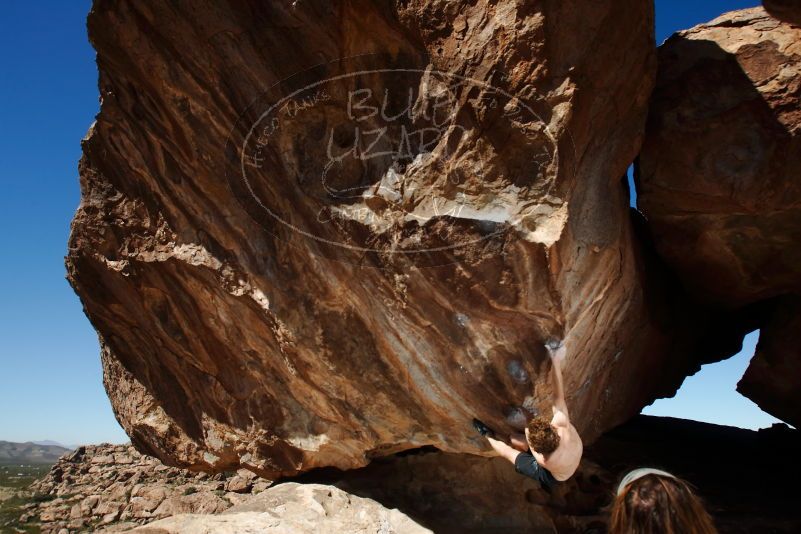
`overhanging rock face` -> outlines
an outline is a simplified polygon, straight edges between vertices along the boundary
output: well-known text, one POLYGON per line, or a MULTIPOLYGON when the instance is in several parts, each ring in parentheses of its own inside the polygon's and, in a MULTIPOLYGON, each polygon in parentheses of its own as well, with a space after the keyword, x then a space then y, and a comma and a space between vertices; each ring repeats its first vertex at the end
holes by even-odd
POLYGON ((309 2, 189 2, 120 4, 98 0, 88 17, 100 73, 101 113, 85 141, 81 167, 82 202, 73 224, 68 261, 69 276, 101 338, 106 387, 120 422, 139 448, 173 464, 212 470, 243 466, 270 477, 322 466, 357 467, 377 456, 428 444, 450 452, 482 453, 487 449, 468 424, 474 415, 505 431, 520 424, 522 410, 547 410, 549 363, 541 344, 546 337, 568 337, 570 354, 565 370, 571 414, 587 442, 636 412, 658 393, 671 393, 685 365, 674 349, 678 335, 664 315, 660 279, 646 279, 643 254, 637 247, 620 178, 638 151, 655 69, 651 2, 546 3, 546 7, 512 1, 309 2))
MULTIPOLYGON (((801 294, 801 138, 801 27, 769 16, 761 7, 728 13, 706 24, 678 33, 660 47, 657 86, 654 93, 640 165, 640 204, 649 222, 659 251, 698 300, 747 318, 750 328, 762 328, 757 354, 737 389, 757 402, 763 409, 797 426, 801 421, 801 346, 798 342, 799 298, 801 294)), ((787 20, 791 20, 788 2, 768 2, 771 9, 787 20)))

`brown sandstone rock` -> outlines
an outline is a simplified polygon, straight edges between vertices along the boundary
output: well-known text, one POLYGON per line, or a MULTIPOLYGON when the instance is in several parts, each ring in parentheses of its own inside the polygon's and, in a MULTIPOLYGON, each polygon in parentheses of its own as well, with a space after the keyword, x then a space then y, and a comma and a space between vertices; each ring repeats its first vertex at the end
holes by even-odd
POLYGON ((226 492, 223 496, 231 505, 236 506, 247 502, 251 499, 251 494, 231 492, 226 492))
POLYGON ((798 426, 801 421, 801 403, 798 396, 801 380, 798 338, 790 323, 798 321, 787 306, 774 310, 778 303, 801 294, 801 138, 801 28, 772 18, 761 7, 725 14, 714 21, 674 35, 660 48, 657 86, 654 93, 638 173, 640 205, 649 222, 659 252, 678 273, 687 288, 701 300, 744 317, 743 329, 763 328, 756 357, 738 389, 772 414, 798 426))
POLYGON ((102 500, 95 509, 93 513, 103 516, 114 513, 119 513, 124 506, 121 502, 102 500))
POLYGON ((656 280, 647 279, 620 178, 638 150, 654 69, 651 1, 548 3, 435 1, 387 2, 189 2, 120 4, 97 0, 89 19, 90 38, 98 52, 102 109, 84 144, 81 168, 82 202, 73 224, 68 262, 69 277, 102 339, 105 383, 119 420, 139 448, 170 463, 210 470, 245 467, 265 475, 286 474, 326 465, 349 469, 398 450, 431 444, 448 451, 487 453, 468 424, 475 415, 502 429, 518 424, 522 407, 543 409, 549 365, 541 343, 548 337, 570 335, 566 379, 572 416, 587 441, 636 412, 657 394, 670 394, 685 370, 680 331, 667 320, 656 280), (325 80, 343 75, 282 109, 280 121, 258 122, 270 103, 311 81, 325 80), (347 107, 356 85, 374 90, 366 104, 347 107), (378 149, 355 128, 386 133, 378 149), (410 91, 417 111, 401 115, 410 91), (366 107, 385 99, 389 103, 379 115, 366 107), (428 141, 403 137, 409 131, 433 135, 428 141), (358 136, 362 151, 347 150, 358 136), (245 137, 256 122, 258 136, 245 137))
POLYGON ((158 517, 166 517, 181 514, 189 513, 212 514, 221 512, 230 507, 230 503, 218 496, 213 491, 203 491, 185 495, 178 495, 169 497, 162 502, 153 512, 153 516, 158 517))
POLYGON ((101 517, 100 525, 106 525, 115 522, 120 516, 120 512, 118 510, 107 513, 101 517))
POLYGON ((248 503, 232 508, 222 515, 179 515, 138 528, 132 531, 141 534, 159 534, 208 532, 217 534, 246 532, 309 533, 338 534, 345 532, 390 532, 400 534, 423 534, 432 532, 397 510, 386 508, 376 501, 347 493, 339 488, 317 484, 300 484, 290 482, 276 486, 251 499, 248 503))
POLYGON ((238 474, 227 481, 225 485, 226 491, 238 493, 243 493, 250 492, 252 485, 251 478, 246 476, 240 475, 238 474))
POLYGON ((26 522, 46 534, 54 534, 61 529, 117 531, 124 525, 128 529, 177 513, 217 513, 235 504, 242 504, 252 497, 248 489, 241 488, 242 493, 221 493, 229 479, 238 477, 256 487, 263 489, 271 483, 248 472, 238 474, 222 473, 214 475, 220 479, 212 481, 211 477, 162 465, 157 459, 141 455, 132 448, 104 444, 84 446, 80 455, 64 455, 45 477, 31 485, 28 492, 39 497, 24 507, 26 522), (100 462, 93 462, 97 456, 116 459, 109 464, 105 458, 100 462), (78 473, 72 481, 70 473, 78 473))
POLYGON ((92 514, 96 506, 98 505, 100 498, 98 495, 90 495, 83 499, 80 503, 81 515, 85 516, 93 515, 92 514))

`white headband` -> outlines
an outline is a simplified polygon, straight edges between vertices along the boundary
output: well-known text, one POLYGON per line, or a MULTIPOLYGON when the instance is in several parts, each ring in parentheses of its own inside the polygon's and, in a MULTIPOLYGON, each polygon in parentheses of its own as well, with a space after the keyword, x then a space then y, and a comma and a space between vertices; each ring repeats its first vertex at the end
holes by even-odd
POLYGON ((637 480, 647 475, 652 474, 659 475, 675 479, 675 476, 665 471, 652 468, 640 468, 631 471, 624 476, 619 485, 617 491, 617 495, 620 495, 627 486, 637 480))

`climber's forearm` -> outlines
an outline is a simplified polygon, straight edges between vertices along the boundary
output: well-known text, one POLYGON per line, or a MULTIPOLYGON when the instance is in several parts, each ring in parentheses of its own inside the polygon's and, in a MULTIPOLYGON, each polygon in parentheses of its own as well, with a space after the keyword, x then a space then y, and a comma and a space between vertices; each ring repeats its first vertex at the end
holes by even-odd
POLYGON ((501 456, 503 457, 513 464, 514 464, 517 457, 521 452, 515 449, 503 442, 490 437, 487 437, 488 440, 493 449, 501 456))
POLYGON ((510 435, 510 443, 511 447, 522 452, 529 452, 530 449, 526 439, 525 434, 519 433, 514 433, 510 435))
MULTIPOLYGON (((551 359, 553 370, 552 368, 553 384, 553 398, 552 400, 555 408, 561 411, 566 415, 568 414, 565 398, 563 379, 561 369, 562 361, 564 354, 555 354, 551 359)), ((560 352, 564 350, 564 348, 560 348, 560 352)))

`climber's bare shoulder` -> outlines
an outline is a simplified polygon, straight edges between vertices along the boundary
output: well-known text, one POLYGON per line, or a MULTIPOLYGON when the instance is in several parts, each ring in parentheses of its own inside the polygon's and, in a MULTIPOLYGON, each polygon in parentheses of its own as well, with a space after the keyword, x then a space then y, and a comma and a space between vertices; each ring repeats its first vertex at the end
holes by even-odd
POLYGON ((556 450, 549 455, 543 464, 553 475, 557 480, 562 481, 569 479, 575 472, 579 465, 583 452, 583 444, 577 431, 565 414, 555 409, 554 418, 552 424, 560 438, 559 445, 556 450))

